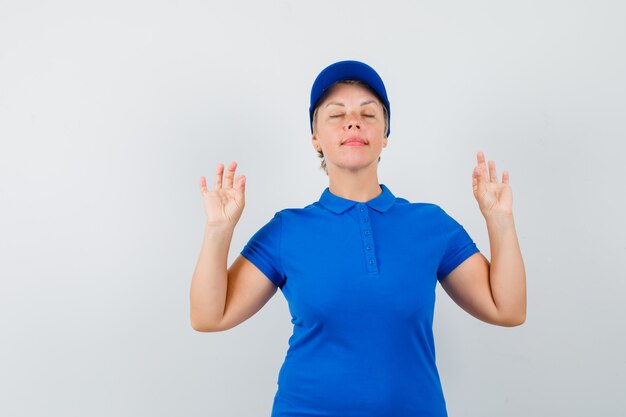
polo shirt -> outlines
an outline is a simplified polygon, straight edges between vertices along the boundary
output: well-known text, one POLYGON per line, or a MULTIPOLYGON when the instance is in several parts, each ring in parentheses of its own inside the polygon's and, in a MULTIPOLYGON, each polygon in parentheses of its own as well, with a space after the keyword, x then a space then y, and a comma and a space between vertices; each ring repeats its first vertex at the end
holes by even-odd
POLYGON ((301 208, 287 208, 280 211, 253 235, 240 253, 254 264, 281 290, 287 301, 293 327, 284 361, 279 372, 271 417, 427 417, 444 417, 448 414, 437 368, 432 328, 436 284, 466 259, 479 250, 463 227, 436 204, 411 202, 392 193, 386 185, 380 183, 381 193, 367 202, 358 202, 334 195, 326 187, 318 201, 301 208))

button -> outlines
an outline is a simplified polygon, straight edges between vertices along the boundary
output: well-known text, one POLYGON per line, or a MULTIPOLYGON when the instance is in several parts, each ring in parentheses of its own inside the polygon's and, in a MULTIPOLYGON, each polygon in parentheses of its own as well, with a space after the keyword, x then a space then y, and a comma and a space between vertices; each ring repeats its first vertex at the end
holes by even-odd
POLYGON ((360 210, 361 211, 365 211, 365 207, 362 207, 361 205, 360 210))
POLYGON ((370 258, 369 264, 370 262, 370 264, 374 264, 374 259, 370 258))
POLYGON ((367 235, 371 234, 370 233, 370 231, 369 230, 365 230, 364 234, 367 235))
POLYGON ((367 245, 367 250, 371 250, 371 246, 369 245, 367 245))
POLYGON ((368 218, 364 218, 363 220, 364 222, 368 222, 368 218))

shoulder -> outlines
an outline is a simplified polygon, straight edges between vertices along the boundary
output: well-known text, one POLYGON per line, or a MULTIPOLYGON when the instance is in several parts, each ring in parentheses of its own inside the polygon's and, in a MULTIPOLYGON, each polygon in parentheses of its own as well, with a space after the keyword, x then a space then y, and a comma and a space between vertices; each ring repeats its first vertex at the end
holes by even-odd
POLYGON ((446 218, 450 216, 446 210, 440 205, 436 203, 432 202, 414 202, 409 204, 412 210, 423 213, 423 214, 433 216, 437 218, 446 218))
POLYGON ((323 215, 320 210, 316 210, 312 204, 303 208, 291 207, 281 209, 274 214, 274 219, 281 224, 281 232, 289 234, 289 231, 296 231, 306 227, 315 222, 314 220, 318 217, 322 217, 323 215))
POLYGON ((304 207, 299 208, 295 207, 291 207, 285 208, 277 212, 276 211, 276 215, 284 217, 304 216, 309 215, 316 210, 315 202, 304 207))
POLYGON ((408 222, 430 230, 437 231, 437 233, 447 233, 448 231, 458 229, 459 224, 441 205, 431 202, 409 202, 405 201, 397 204, 394 211, 399 214, 398 218, 403 222, 408 222))
POLYGON ((396 211, 398 211, 402 213, 416 215, 430 217, 439 217, 446 212, 438 205, 434 203, 430 202, 411 202, 408 200, 400 197, 396 197, 396 201, 393 207, 396 211))
POLYGON ((317 202, 306 205, 307 206, 302 207, 291 207, 285 208, 275 213, 275 215, 279 216, 286 220, 296 221, 300 219, 303 219, 320 216, 326 213, 326 210, 321 207, 317 202))

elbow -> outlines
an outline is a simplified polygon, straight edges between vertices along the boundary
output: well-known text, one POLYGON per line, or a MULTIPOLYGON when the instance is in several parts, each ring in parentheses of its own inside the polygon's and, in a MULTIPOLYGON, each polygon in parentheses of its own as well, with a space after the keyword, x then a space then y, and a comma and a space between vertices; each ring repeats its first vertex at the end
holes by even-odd
POLYGON ((205 322, 194 320, 194 318, 191 318, 190 322, 191 326, 195 331, 205 333, 215 332, 220 330, 215 326, 210 325, 205 322))
POLYGON ((192 329, 198 332, 206 333, 212 331, 208 328, 192 323, 191 325, 192 329))
POLYGON ((191 328, 196 331, 206 333, 212 332, 221 331, 221 325, 222 317, 217 318, 211 315, 206 309, 196 306, 192 304, 189 315, 191 328))
POLYGON ((501 321, 499 324, 504 327, 516 327, 521 325, 525 323, 526 319, 526 315, 524 313, 523 315, 512 317, 506 319, 501 321))
POLYGON ((208 332, 209 330, 208 328, 201 323, 197 323, 199 322, 193 320, 193 317, 190 321, 191 326, 193 330, 200 332, 208 332))

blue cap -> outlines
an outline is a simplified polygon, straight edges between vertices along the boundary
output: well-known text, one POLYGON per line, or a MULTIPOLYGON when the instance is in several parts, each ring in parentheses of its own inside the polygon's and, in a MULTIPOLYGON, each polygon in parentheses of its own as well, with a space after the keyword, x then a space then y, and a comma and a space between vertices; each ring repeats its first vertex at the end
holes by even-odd
POLYGON ((387 123, 388 127, 386 136, 389 136, 390 130, 390 106, 384 84, 381 78, 373 68, 362 62, 351 60, 345 60, 330 65, 320 72, 314 82, 311 90, 310 105, 309 111, 310 119, 311 132, 313 132, 313 115, 315 108, 324 92, 336 82, 344 80, 357 80, 363 82, 372 89, 387 109, 388 118, 387 123))

